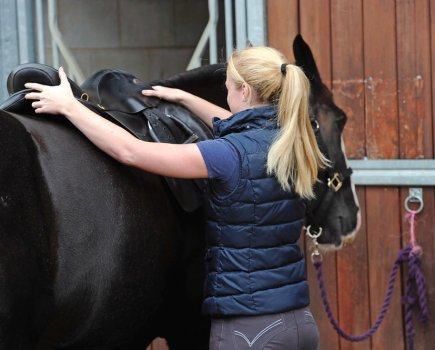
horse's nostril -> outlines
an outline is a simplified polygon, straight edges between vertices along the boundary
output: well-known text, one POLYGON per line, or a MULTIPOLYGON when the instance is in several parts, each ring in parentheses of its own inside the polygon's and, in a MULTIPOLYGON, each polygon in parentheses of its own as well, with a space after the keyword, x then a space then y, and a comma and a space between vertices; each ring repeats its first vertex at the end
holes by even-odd
POLYGON ((348 220, 350 219, 343 216, 338 216, 338 226, 340 230, 341 233, 342 231, 342 236, 344 237, 352 233, 355 228, 354 225, 353 220, 348 220))
POLYGON ((347 232, 343 230, 346 228, 344 226, 345 221, 343 217, 342 216, 338 216, 338 224, 340 232, 347 232))

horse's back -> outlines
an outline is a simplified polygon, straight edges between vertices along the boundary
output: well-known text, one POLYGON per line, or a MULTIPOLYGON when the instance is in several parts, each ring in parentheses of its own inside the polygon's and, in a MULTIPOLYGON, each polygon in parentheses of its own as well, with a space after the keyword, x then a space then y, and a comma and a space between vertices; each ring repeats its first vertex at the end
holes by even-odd
MULTIPOLYGON (((40 348, 75 347, 90 348, 106 344, 112 348, 144 334, 151 338, 155 335, 151 329, 154 316, 162 302, 167 283, 166 279, 175 257, 176 220, 173 208, 162 184, 158 177, 121 165, 97 149, 64 119, 12 115, 2 111, 0 117, 0 145, 3 151, 0 166, 0 197, 2 235, 8 239, 2 241, 2 248, 8 251, 2 255, 0 269, 3 281, 0 304, 5 312, 18 318, 10 328, 19 333, 5 336, 0 344, 17 346, 17 338, 22 338, 23 349, 39 343, 40 348), (17 323, 27 323, 26 331, 17 323)), ((144 335, 143 345, 149 340, 144 335)))

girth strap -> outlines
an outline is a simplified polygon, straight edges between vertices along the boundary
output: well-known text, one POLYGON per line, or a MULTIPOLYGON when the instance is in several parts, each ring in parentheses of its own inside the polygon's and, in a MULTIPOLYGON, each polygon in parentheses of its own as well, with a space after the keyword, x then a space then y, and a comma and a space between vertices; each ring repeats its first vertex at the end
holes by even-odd
POLYGON ((150 135, 154 142, 159 142, 185 144, 196 142, 199 138, 192 129, 187 126, 184 122, 172 115, 166 114, 162 114, 158 115, 153 109, 145 109, 144 115, 148 122, 148 127, 150 135))

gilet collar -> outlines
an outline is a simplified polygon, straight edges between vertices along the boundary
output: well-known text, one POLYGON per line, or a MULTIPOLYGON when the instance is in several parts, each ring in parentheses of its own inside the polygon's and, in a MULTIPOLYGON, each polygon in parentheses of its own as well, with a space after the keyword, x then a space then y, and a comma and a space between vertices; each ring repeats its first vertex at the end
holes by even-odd
POLYGON ((226 119, 213 118, 213 133, 215 137, 221 137, 230 133, 239 132, 247 129, 266 128, 277 128, 277 111, 275 106, 271 105, 263 106, 244 110, 234 114, 226 119))

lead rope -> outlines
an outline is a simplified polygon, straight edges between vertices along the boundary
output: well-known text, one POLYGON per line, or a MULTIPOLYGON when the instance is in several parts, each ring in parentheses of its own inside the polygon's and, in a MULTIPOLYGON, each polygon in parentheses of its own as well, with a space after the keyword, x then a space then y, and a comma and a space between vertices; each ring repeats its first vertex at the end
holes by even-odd
POLYGON ((410 224, 410 244, 400 251, 395 261, 391 271, 387 290, 381 310, 375 322, 368 331, 360 335, 350 335, 341 328, 337 320, 334 318, 325 286, 322 267, 322 256, 318 248, 317 238, 320 236, 321 232, 314 234, 310 234, 310 227, 307 228, 307 235, 313 240, 314 248, 311 258, 316 271, 316 275, 319 286, 321 299, 330 322, 339 335, 349 341, 356 342, 364 340, 372 336, 378 329, 385 317, 391 303, 394 285, 400 265, 408 262, 408 277, 406 283, 405 294, 402 300, 405 306, 405 327, 408 350, 413 350, 413 339, 415 335, 412 316, 412 308, 416 303, 416 298, 420 307, 420 313, 419 317, 422 322, 426 322, 428 315, 428 310, 426 294, 426 285, 424 276, 422 270, 420 257, 422 253, 421 247, 416 244, 415 233, 415 218, 416 212, 410 211, 407 217, 410 224), (417 290, 417 298, 415 296, 414 282, 417 290))
POLYGON ((423 322, 427 321, 428 317, 427 295, 425 278, 422 271, 421 262, 420 258, 422 254, 422 248, 416 244, 415 229, 415 217, 417 212, 410 210, 406 217, 410 225, 410 239, 408 260, 408 277, 406 282, 405 293, 402 302, 404 303, 405 313, 404 317, 407 343, 409 350, 414 350, 413 341, 415 334, 413 324, 412 309, 418 300, 418 303, 420 308, 419 317, 420 321, 423 322))

